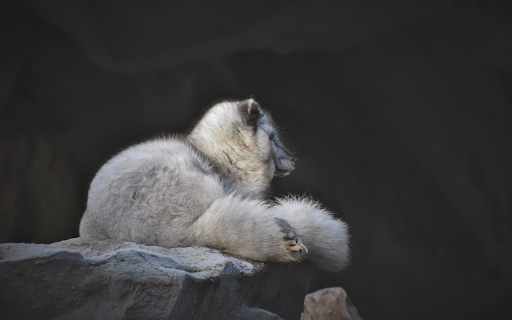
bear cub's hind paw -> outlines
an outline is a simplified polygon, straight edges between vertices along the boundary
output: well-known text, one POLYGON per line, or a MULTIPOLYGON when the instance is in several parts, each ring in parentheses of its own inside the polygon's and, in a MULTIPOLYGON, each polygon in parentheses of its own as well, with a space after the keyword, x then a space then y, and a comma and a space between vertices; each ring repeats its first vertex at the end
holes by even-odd
POLYGON ((279 226, 283 234, 283 238, 285 241, 285 247, 292 255, 297 261, 303 260, 306 256, 308 252, 307 247, 302 243, 301 239, 296 236, 295 231, 291 227, 285 220, 278 218, 274 218, 279 226))

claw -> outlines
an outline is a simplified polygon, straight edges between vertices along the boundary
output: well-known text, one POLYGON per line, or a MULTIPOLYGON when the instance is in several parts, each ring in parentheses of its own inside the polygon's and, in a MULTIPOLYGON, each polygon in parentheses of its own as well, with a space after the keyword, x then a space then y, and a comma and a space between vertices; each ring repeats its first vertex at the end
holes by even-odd
POLYGON ((291 239, 289 243, 287 246, 288 250, 291 251, 299 251, 304 250, 307 254, 308 252, 308 250, 306 246, 301 243, 297 243, 296 241, 292 240, 291 239))

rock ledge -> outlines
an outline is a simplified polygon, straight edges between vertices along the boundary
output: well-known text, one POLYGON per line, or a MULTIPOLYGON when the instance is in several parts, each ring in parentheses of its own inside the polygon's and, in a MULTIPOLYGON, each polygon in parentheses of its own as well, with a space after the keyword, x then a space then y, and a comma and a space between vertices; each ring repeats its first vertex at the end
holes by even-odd
POLYGON ((285 319, 300 319, 304 300, 311 278, 311 267, 308 263, 292 264, 268 264, 243 260, 209 248, 197 247, 169 249, 113 240, 90 242, 75 238, 47 245, 41 244, 0 244, 0 308, 4 319, 202 319, 224 319, 235 318, 244 310, 266 310, 270 318, 278 319, 273 313, 285 319))

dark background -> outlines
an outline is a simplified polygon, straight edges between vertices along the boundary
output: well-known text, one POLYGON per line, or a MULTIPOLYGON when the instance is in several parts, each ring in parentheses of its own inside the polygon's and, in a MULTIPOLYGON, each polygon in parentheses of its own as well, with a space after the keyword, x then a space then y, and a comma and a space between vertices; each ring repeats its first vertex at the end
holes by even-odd
POLYGON ((109 158, 127 146, 161 134, 186 130, 204 107, 221 98, 245 99, 252 95, 271 112, 284 133, 283 139, 300 160, 292 176, 274 181, 274 194, 310 193, 345 220, 352 227, 353 265, 338 274, 318 273, 310 290, 337 285, 345 287, 364 319, 512 319, 512 1, 421 1, 399 0, 326 1, 101 1, 43 1, 2 2, 0 17, 0 242, 36 242, 48 243, 78 236, 78 224, 85 207, 88 186, 96 171, 109 158))

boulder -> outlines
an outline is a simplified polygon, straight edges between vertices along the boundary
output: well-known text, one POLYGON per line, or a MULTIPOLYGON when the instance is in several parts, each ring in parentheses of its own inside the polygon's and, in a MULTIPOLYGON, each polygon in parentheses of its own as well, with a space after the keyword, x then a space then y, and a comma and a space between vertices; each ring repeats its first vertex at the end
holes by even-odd
POLYGON ((267 264, 240 259, 213 249, 201 247, 174 248, 170 249, 114 240, 87 242, 79 237, 47 245, 18 243, 0 244, 0 307, 3 319, 193 319, 241 319, 244 315, 262 319, 300 319, 304 300, 311 278, 311 267, 308 263, 292 264, 267 264))

